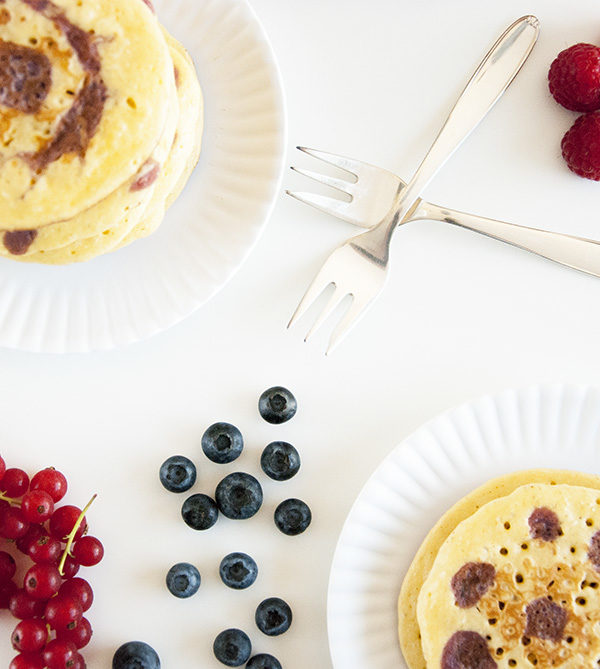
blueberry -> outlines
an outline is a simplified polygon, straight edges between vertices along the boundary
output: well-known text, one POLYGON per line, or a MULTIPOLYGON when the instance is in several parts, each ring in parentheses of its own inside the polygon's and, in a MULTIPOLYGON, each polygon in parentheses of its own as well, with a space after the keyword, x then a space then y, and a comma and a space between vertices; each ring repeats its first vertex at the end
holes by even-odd
POLYGON ((281 663, 273 656, 269 654, 259 654, 252 657, 246 666, 246 669, 282 669, 281 663))
POLYGON ((205 432, 202 437, 202 448, 206 456, 212 461, 218 464, 224 464, 232 462, 239 457, 243 449, 243 438, 241 433, 235 426, 221 421, 210 426, 205 432))
POLYGON ((258 573, 258 568, 256 563, 251 557, 246 554, 237 552, 227 555, 222 561, 220 565, 220 575, 224 584, 231 588, 240 590, 250 587, 256 580, 258 573))
POLYGON ((199 571, 194 565, 187 563, 176 563, 168 572, 166 578, 167 587, 172 594, 179 598, 188 598, 195 594, 199 589, 201 582, 201 577, 199 571))
POLYGON ((295 536, 304 532, 310 525, 312 518, 312 514, 310 509, 306 503, 298 499, 292 498, 284 501, 276 508, 274 516, 275 523, 279 530, 285 534, 291 536, 295 536))
POLYGON ((159 474, 161 483, 168 491, 178 493, 184 492, 190 489, 194 484, 196 480, 196 468, 193 462, 187 458, 183 456, 176 455, 169 458, 161 465, 159 474))
POLYGON ((256 514, 262 505, 263 493, 259 482, 251 475, 239 472, 230 474, 219 483, 216 489, 216 500, 219 510, 228 518, 241 520, 250 518, 256 514))
POLYGON ((249 637, 242 631, 238 629, 229 629, 220 633, 216 638, 213 645, 213 649, 215 656, 219 661, 227 666, 233 667, 237 667, 247 662, 251 654, 251 643, 249 637))
POLYGON ((206 530, 210 528, 217 522, 218 516, 218 507, 214 500, 203 494, 194 494, 185 500, 182 506, 181 514, 186 524, 193 529, 198 530, 206 530))
POLYGON ((124 644, 116 651, 113 657, 112 669, 160 669, 161 664, 159 657, 156 652, 146 643, 137 641, 133 641, 124 644))
POLYGON ((291 444, 281 441, 269 443, 263 451, 261 458, 261 466, 265 474, 276 481, 285 481, 290 479, 300 470, 300 457, 297 450, 291 444))
POLYGON ((256 611, 255 618, 256 624, 261 632, 269 636, 277 636, 286 632, 289 628, 292 622, 292 610, 284 600, 274 597, 265 600, 259 604, 256 611))
POLYGON ((288 421, 295 415, 297 408, 297 403, 293 394, 285 388, 280 386, 276 386, 264 391, 260 397, 258 406, 260 414, 267 422, 274 424, 280 424, 288 421))

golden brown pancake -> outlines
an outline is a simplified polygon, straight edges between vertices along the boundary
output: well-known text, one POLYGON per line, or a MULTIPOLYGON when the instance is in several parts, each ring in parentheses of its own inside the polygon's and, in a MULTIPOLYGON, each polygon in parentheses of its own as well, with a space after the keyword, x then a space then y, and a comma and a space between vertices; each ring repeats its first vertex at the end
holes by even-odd
POLYGON ((141 0, 96 0, 92 2, 76 0, 4 0, 1 5, 0 40, 0 230, 27 231, 74 217, 102 200, 134 176, 150 157, 164 129, 174 88, 173 68, 168 49, 155 16, 141 0))
POLYGON ((423 652, 428 667, 444 669, 487 669, 534 666, 572 669, 599 666, 600 657, 600 493, 597 489, 561 484, 529 484, 520 487, 510 494, 491 501, 457 525, 441 547, 418 596, 417 612, 423 652))
POLYGON ((600 477, 575 471, 536 469, 517 472, 499 477, 487 482, 460 500, 446 512, 430 531, 421 545, 404 579, 398 603, 399 638, 405 660, 410 669, 427 669, 421 646, 421 637, 416 613, 417 599, 422 586, 443 543, 460 522, 467 518, 488 502, 511 493, 517 488, 528 483, 549 483, 579 485, 600 490, 600 477))

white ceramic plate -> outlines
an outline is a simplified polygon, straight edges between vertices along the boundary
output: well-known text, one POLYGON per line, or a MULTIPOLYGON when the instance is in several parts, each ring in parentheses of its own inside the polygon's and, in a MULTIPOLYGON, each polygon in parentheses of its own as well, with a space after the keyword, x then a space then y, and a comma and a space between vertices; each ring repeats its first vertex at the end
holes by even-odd
POLYGON ((272 50, 259 22, 245 0, 155 0, 157 14, 166 27, 186 46, 195 60, 205 99, 205 126, 202 153, 199 164, 186 189, 156 234, 121 250, 86 263, 64 267, 33 266, 2 259, 0 263, 0 346, 46 352, 73 352, 115 348, 148 337, 177 323, 203 304, 222 287, 247 256, 265 226, 280 186, 285 142, 285 111, 279 73, 272 50))
POLYGON ((340 536, 331 571, 328 600, 328 622, 331 653, 335 669, 394 669, 405 668, 397 637, 397 599, 403 577, 417 549, 430 528, 449 507, 474 488, 496 476, 518 470, 543 467, 581 470, 600 474, 600 390, 557 386, 507 392, 496 397, 485 397, 450 411, 429 422, 392 451, 369 480, 353 506, 340 536))

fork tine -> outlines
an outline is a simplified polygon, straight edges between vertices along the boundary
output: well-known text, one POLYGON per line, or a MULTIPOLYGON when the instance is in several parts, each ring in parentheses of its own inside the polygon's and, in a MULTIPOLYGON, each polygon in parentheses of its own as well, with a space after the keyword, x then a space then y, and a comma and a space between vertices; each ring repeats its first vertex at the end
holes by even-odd
POLYGON ((291 169, 297 173, 330 187, 340 191, 351 196, 353 184, 344 179, 340 179, 321 174, 320 173, 291 166, 291 169))
POLYGON ((321 269, 309 287, 298 305, 287 326, 288 329, 304 314, 316 299, 332 281, 327 281, 322 278, 323 272, 321 269))
POLYGON ((345 337, 366 311, 372 300, 365 302, 359 302, 353 294, 353 300, 347 312, 332 333, 326 355, 330 355, 333 351, 345 337))
POLYGON ((354 222, 354 218, 348 214, 348 207, 350 203, 334 198, 307 192, 293 192, 286 189, 286 194, 325 213, 331 214, 349 222, 354 222))
POLYGON ((347 294, 337 289, 337 286, 325 307, 324 307, 306 336, 304 340, 306 343, 313 336, 341 302, 347 294))
POLYGON ((297 149, 315 158, 327 163, 335 166, 351 174, 356 177, 359 175, 355 171, 355 161, 346 157, 331 153, 317 150, 302 146, 296 146, 297 149))

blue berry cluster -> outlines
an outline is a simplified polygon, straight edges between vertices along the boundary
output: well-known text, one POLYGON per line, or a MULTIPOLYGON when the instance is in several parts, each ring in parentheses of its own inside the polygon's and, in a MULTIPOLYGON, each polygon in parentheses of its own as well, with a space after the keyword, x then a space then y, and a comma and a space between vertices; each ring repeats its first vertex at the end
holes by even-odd
MULTIPOLYGON (((257 514, 263 503, 263 489, 256 477, 244 472, 235 472, 225 477, 217 486, 213 497, 203 494, 192 494, 182 503, 181 514, 184 522, 195 531, 207 530, 215 525, 220 515, 235 520, 246 520, 257 514)), ((281 663, 272 655, 264 654, 252 655, 252 644, 247 634, 239 629, 227 629, 217 636, 213 645, 214 656, 227 667, 239 667, 245 664, 247 669, 281 669, 281 663)), ((210 426, 201 438, 202 449, 207 458, 216 464, 228 464, 235 461, 243 452, 244 442, 240 429, 229 423, 219 422, 210 426)), ((275 441, 267 445, 261 454, 260 463, 262 472, 275 481, 287 481, 297 474, 301 465, 300 455, 294 446, 284 441, 275 441)), ((272 597, 260 602, 255 613, 255 621, 259 630, 269 637, 286 633, 292 622, 292 609, 283 599, 272 597)), ((225 556, 221 562, 219 572, 222 581, 228 587, 237 590, 245 589, 253 585, 258 575, 258 566, 254 559, 245 553, 237 552, 225 556)), ((297 411, 297 401, 290 391, 280 385, 265 391, 260 397, 258 405, 259 413, 268 423, 281 424, 291 419, 297 411)), ((189 491, 196 482, 197 472, 194 463, 183 455, 169 457, 161 466, 159 475, 162 485, 170 492, 181 493, 189 491)), ((275 526, 285 535, 294 536, 303 533, 310 525, 313 516, 306 502, 293 498, 283 501, 277 508, 274 515, 275 526)), ((188 563, 178 563, 169 570, 166 579, 167 588, 175 597, 186 598, 195 594, 200 587, 201 577, 196 567, 188 563)))

